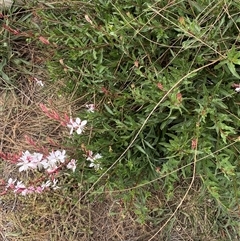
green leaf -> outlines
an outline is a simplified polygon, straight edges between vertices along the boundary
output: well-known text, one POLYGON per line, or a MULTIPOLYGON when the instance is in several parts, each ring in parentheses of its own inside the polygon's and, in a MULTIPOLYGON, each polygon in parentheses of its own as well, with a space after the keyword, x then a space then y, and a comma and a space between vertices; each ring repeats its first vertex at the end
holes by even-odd
POLYGON ((227 65, 232 74, 239 79, 240 79, 240 77, 236 71, 235 66, 232 62, 227 62, 227 65))
POLYGON ((104 105, 105 108, 109 114, 114 115, 113 111, 105 104, 104 105))
POLYGON ((144 140, 144 142, 147 146, 153 150, 155 149, 148 141, 144 140))
POLYGON ((228 60, 224 60, 222 61, 215 66, 214 69, 216 70, 220 68, 228 62, 228 60))
POLYGON ((225 177, 229 179, 228 175, 229 176, 231 176, 235 175, 235 170, 236 166, 233 166, 229 160, 231 158, 228 156, 222 157, 221 154, 218 158, 219 160, 217 162, 217 167, 224 173, 225 177))
POLYGON ((146 155, 148 155, 142 147, 136 144, 135 147, 141 152, 146 155))

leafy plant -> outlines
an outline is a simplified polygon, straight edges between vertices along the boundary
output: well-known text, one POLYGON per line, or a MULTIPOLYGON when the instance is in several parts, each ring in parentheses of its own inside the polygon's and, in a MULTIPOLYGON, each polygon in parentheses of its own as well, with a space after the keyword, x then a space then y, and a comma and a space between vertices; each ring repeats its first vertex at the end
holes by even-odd
POLYGON ((172 215, 176 214, 192 186, 197 179, 220 207, 231 215, 236 215, 239 197, 238 185, 239 171, 239 94, 235 88, 239 88, 239 4, 235 1, 162 1, 139 0, 131 1, 116 1, 98 1, 93 4, 88 1, 76 1, 71 5, 58 3, 51 8, 36 10, 36 15, 41 21, 41 36, 47 36, 52 51, 46 62, 51 81, 55 82, 59 79, 64 79, 65 86, 62 91, 75 96, 79 106, 79 116, 86 115, 89 126, 83 138, 76 135, 66 141, 66 145, 76 149, 75 158, 79 160, 83 150, 101 150, 102 157, 99 161, 101 168, 94 169, 81 163, 79 174, 72 174, 75 180, 84 180, 85 196, 90 193, 95 194, 99 192, 123 192, 131 190, 124 198, 125 203, 131 203, 140 223, 144 223, 148 212, 146 205, 151 196, 147 187, 153 182, 156 188, 163 187, 168 201, 173 200, 177 187, 188 180, 189 188, 183 196, 172 215), (95 106, 95 112, 87 114, 82 110, 90 103, 95 106), (79 7, 77 12, 73 5, 79 7))

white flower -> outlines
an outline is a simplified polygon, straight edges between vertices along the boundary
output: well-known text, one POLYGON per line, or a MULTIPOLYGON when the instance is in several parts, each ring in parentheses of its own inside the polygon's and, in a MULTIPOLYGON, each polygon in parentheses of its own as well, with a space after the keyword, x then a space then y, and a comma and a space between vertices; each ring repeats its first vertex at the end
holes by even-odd
POLYGON ((49 161, 47 159, 43 159, 41 162, 41 166, 42 165, 44 169, 47 169, 50 165, 49 161))
POLYGON ((92 167, 96 170, 103 169, 101 168, 99 163, 95 163, 94 161, 91 161, 91 164, 90 162, 89 167, 92 167))
POLYGON ((84 130, 85 126, 86 126, 87 122, 86 120, 81 121, 81 119, 80 118, 76 118, 76 119, 74 122, 71 117, 70 120, 68 124, 67 125, 68 128, 70 128, 70 134, 72 134, 75 129, 77 133, 77 134, 81 134, 84 130))
POLYGON ((69 123, 67 125, 68 128, 70 128, 70 135, 72 135, 73 131, 76 127, 76 123, 71 119, 73 118, 70 118, 69 123))
POLYGON ((42 167, 42 163, 41 163, 43 156, 43 154, 39 153, 33 153, 32 155, 32 159, 31 164, 32 162, 33 166, 32 168, 34 169, 38 168, 40 170, 42 167))
POLYGON ((55 151, 55 155, 56 159, 62 163, 66 162, 65 161, 66 155, 66 151, 64 150, 61 152, 60 150, 56 150, 58 151, 55 151))
POLYGON ((102 158, 102 155, 101 155, 98 153, 94 155, 93 159, 96 160, 102 158))
POLYGON ((47 156, 47 160, 43 160, 41 163, 44 167, 46 169, 50 167, 52 170, 52 168, 56 168, 58 163, 60 162, 63 163, 65 162, 66 155, 66 151, 64 149, 63 151, 57 150, 58 151, 53 151, 47 156))
POLYGON ((15 187, 15 189, 26 188, 26 186, 21 182, 23 181, 18 181, 15 187))
POLYGON ((17 166, 21 166, 19 168, 19 172, 26 171, 32 166, 33 166, 30 162, 26 161, 23 161, 18 163, 17 162, 17 166))
POLYGON ((42 183, 41 187, 39 187, 39 191, 41 192, 48 187, 52 187, 54 191, 55 190, 57 189, 61 187, 56 186, 56 185, 58 181, 59 180, 53 179, 52 183, 49 179, 46 183, 42 183))
POLYGON ((72 159, 67 165, 66 167, 69 169, 70 169, 74 172, 75 172, 76 166, 76 160, 72 159))
POLYGON ((37 78, 34 77, 34 79, 36 82, 36 84, 42 87, 44 86, 43 82, 42 81, 37 79, 37 78))
POLYGON ((87 113, 88 112, 94 113, 95 109, 95 105, 93 104, 87 104, 85 105, 87 109, 87 113))
POLYGON ((41 187, 42 189, 43 190, 51 185, 51 181, 49 179, 46 183, 42 183, 41 187))
POLYGON ((44 169, 52 169, 57 168, 57 160, 54 158, 49 158, 49 155, 48 158, 42 161, 42 166, 43 164, 44 169))
POLYGON ((19 162, 15 165, 20 166, 19 171, 20 172, 28 170, 30 168, 35 169, 36 167, 36 163, 33 162, 35 157, 28 151, 25 151, 21 157, 19 158, 19 162))
POLYGON ((240 92, 240 87, 238 87, 234 90, 237 92, 240 92))
POLYGON ((61 187, 56 186, 56 185, 58 181, 59 180, 53 179, 53 183, 51 187, 53 188, 53 190, 59 189, 61 187))
POLYGON ((87 160, 91 162, 89 165, 89 167, 92 167, 96 170, 102 169, 99 163, 95 161, 97 160, 101 158, 103 158, 101 157, 103 156, 98 153, 94 155, 93 156, 93 152, 92 151, 88 151, 88 155, 87 160))
POLYGON ((103 156, 98 153, 94 155, 93 156, 93 152, 92 151, 88 151, 88 153, 87 160, 92 161, 94 161, 98 159, 103 158, 101 157, 103 156))
POLYGON ((16 179, 14 180, 11 178, 8 179, 8 184, 6 185, 6 189, 10 188, 14 188, 14 185, 17 180, 16 179))
POLYGON ((81 134, 84 130, 85 126, 86 126, 87 122, 86 120, 81 121, 81 119, 80 118, 76 118, 77 128, 76 132, 77 130, 77 134, 81 134))

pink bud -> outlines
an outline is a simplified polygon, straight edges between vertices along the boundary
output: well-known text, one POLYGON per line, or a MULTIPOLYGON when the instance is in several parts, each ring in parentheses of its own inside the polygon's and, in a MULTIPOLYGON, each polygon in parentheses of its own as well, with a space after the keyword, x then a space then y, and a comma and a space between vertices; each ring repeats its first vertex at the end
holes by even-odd
POLYGON ((43 44, 49 45, 50 44, 49 40, 48 40, 42 36, 40 36, 39 39, 43 44))

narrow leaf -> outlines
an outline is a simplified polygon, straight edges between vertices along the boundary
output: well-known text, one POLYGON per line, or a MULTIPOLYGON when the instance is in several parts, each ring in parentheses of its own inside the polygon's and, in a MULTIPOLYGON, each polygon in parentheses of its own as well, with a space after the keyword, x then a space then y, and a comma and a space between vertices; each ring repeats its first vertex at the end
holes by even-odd
POLYGON ((235 66, 232 62, 227 62, 227 65, 232 74, 236 77, 240 79, 240 77, 236 71, 235 66))

